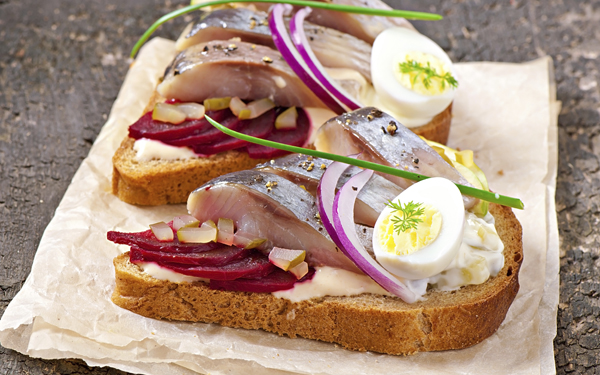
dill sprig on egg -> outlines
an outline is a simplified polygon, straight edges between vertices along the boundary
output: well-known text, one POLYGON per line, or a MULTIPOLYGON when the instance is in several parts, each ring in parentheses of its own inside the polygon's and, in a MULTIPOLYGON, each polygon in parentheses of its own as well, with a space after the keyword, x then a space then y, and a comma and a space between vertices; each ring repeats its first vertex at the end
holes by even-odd
POLYGON ((447 83, 450 87, 457 88, 458 83, 454 76, 449 71, 442 75, 438 74, 436 70, 430 66, 428 61, 425 67, 421 63, 414 60, 409 60, 399 64, 401 73, 405 74, 418 73, 414 76, 412 84, 414 85, 420 76, 425 75, 422 79, 423 85, 427 90, 431 85, 431 79, 440 79, 442 89, 445 89, 447 83))
POLYGON ((424 214, 424 207, 422 207, 422 203, 415 203, 411 201, 407 203, 403 206, 402 203, 397 203, 390 201, 386 204, 395 212, 402 212, 402 217, 395 215, 391 219, 394 225, 394 230, 399 234, 407 231, 410 229, 416 230, 419 223, 424 221, 419 217, 424 214))

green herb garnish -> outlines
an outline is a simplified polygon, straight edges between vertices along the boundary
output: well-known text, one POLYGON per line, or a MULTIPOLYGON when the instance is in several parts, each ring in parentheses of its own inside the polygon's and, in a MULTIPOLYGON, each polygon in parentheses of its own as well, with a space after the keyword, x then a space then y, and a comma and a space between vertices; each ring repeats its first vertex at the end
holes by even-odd
POLYGON ((399 234, 406 231, 410 229, 417 230, 417 224, 424 221, 418 216, 423 215, 425 210, 421 203, 415 203, 411 201, 402 206, 402 203, 395 203, 390 200, 387 204, 394 212, 398 211, 402 213, 402 217, 395 215, 391 219, 394 225, 394 230, 399 234))
POLYGON ((451 87, 455 88, 459 85, 457 81, 450 72, 447 72, 443 75, 438 74, 436 70, 431 67, 429 61, 425 67, 420 63, 414 60, 409 60, 399 64, 401 73, 406 74, 416 73, 412 81, 413 86, 415 85, 417 80, 420 76, 425 76, 422 78, 423 86, 427 89, 431 88, 431 79, 440 79, 442 89, 445 89, 447 84, 451 87))
MULTIPOLYGON (((255 137, 243 134, 227 128, 205 115, 205 118, 215 127, 226 134, 235 138, 247 141, 253 143, 294 153, 298 153, 340 162, 400 177, 414 181, 420 181, 430 178, 430 177, 400 169, 395 168, 367 161, 310 149, 284 144, 255 137)), ((524 209, 524 204, 520 199, 510 197, 464 185, 459 184, 455 184, 462 194, 494 203, 518 209, 524 209)))
POLYGON ((193 11, 206 7, 230 3, 244 3, 249 2, 272 3, 280 3, 306 7, 319 8, 350 13, 362 14, 375 16, 396 17, 402 17, 407 19, 420 20, 440 20, 444 17, 440 15, 430 13, 398 10, 390 10, 344 5, 335 4, 317 1, 291 0, 216 0, 198 4, 193 4, 166 14, 158 20, 145 32, 132 49, 130 56, 133 59, 141 47, 149 38, 159 26, 170 20, 193 11))

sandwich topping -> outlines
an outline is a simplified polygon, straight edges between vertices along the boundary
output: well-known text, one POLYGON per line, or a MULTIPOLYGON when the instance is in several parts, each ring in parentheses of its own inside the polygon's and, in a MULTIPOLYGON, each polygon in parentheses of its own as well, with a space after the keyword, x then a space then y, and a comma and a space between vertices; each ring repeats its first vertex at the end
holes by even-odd
MULTIPOLYGON (((291 155, 253 170, 235 172, 212 180, 192 193, 188 201, 189 215, 175 218, 172 223, 151 226, 151 230, 137 234, 109 233, 110 240, 131 246, 130 260, 158 278, 170 278, 173 272, 196 278, 191 280, 208 282, 212 289, 276 293, 278 297, 298 300, 326 295, 351 295, 357 293, 390 293, 389 289, 374 278, 361 259, 348 253, 347 243, 339 240, 340 228, 332 231, 327 225, 330 216, 319 211, 315 196, 322 198, 321 185, 337 167, 329 161, 300 155, 291 155), (333 276, 344 282, 330 283, 333 276), (310 168, 321 164, 324 168, 310 168)), ((483 283, 503 267, 503 246, 493 225, 493 218, 481 204, 464 200, 455 184, 443 177, 436 177, 402 187, 377 175, 369 175, 368 182, 360 187, 351 186, 363 170, 343 168, 333 184, 343 184, 340 194, 348 185, 357 194, 353 201, 342 200, 341 205, 353 207, 352 229, 363 236, 352 244, 365 249, 371 262, 377 262, 392 278, 406 287, 415 300, 423 297, 429 287, 441 290, 453 290, 465 285, 483 283)), ((487 187, 485 177, 473 162, 472 153, 428 144, 398 124, 395 135, 386 139, 404 144, 402 164, 408 162, 414 167, 427 168, 429 175, 448 174, 461 181, 487 187)), ((371 139, 368 129, 352 122, 362 121, 371 125, 376 118, 356 114, 331 120, 335 124, 349 123, 365 142, 371 139)), ((389 164, 385 149, 393 146, 384 144, 376 155, 389 164)), ((179 132, 163 125, 157 128, 170 136, 179 132)), ((320 139, 332 144, 332 133, 320 139)), ((384 121, 386 114, 377 111, 377 119, 384 121)), ((356 112, 374 113, 370 108, 356 112)))
POLYGON ((205 111, 212 118, 217 119, 229 128, 249 135, 297 146, 305 145, 311 133, 311 123, 305 111, 299 108, 292 111, 287 108, 275 106, 267 100, 260 100, 246 103, 238 98, 221 98, 220 103, 227 99, 227 105, 220 109, 214 109, 216 104, 212 103, 203 106, 197 103, 182 103, 175 101, 168 103, 158 103, 153 111, 147 113, 129 127, 129 136, 135 139, 136 160, 150 160, 158 156, 162 159, 171 160, 193 157, 204 157, 230 150, 245 150, 251 158, 271 158, 283 155, 283 151, 249 143, 228 136, 211 126, 203 116, 196 118, 196 112, 205 111), (182 108, 191 108, 191 115, 183 112, 182 108))

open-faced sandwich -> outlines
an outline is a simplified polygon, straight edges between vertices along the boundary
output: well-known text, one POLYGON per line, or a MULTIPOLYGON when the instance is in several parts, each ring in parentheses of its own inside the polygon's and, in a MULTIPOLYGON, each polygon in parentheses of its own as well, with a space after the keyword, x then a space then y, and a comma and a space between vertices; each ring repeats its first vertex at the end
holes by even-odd
POLYGON ((418 352, 466 348, 485 339, 497 330, 519 289, 518 274, 522 259, 521 227, 510 208, 492 202, 505 203, 502 196, 489 192, 484 173, 473 163, 473 154, 423 140, 384 112, 374 108, 364 108, 332 118, 315 133, 316 147, 340 154, 356 154, 357 159, 347 158, 350 163, 386 172, 379 173, 318 157, 316 150, 305 150, 309 155, 294 154, 266 162, 256 168, 223 175, 198 187, 187 199, 188 214, 175 217, 168 223, 156 223, 143 233, 108 232, 108 240, 130 246, 130 251, 115 258, 116 286, 112 299, 117 305, 149 318, 214 323, 230 327, 256 329, 336 343, 348 349, 405 355, 418 352))
MULTIPOLYGON (((274 5, 269 12, 257 3, 248 8, 234 7, 203 12, 184 31, 176 44, 179 53, 168 67, 143 115, 129 127, 129 134, 114 155, 113 192, 124 202, 143 205, 154 205, 185 202, 190 192, 198 186, 223 174, 251 168, 257 164, 282 156, 283 152, 232 138, 214 129, 204 118, 205 113, 229 128, 253 136, 302 147, 311 146, 318 128, 329 118, 369 105, 379 108, 421 136, 445 145, 449 134, 453 96, 457 84, 450 59, 438 45, 414 30, 406 20, 307 8, 302 9, 280 4, 274 5)), ((390 8, 378 0, 368 0, 369 7, 379 9, 390 8)), ((346 0, 326 4, 330 6, 353 3, 346 0)))

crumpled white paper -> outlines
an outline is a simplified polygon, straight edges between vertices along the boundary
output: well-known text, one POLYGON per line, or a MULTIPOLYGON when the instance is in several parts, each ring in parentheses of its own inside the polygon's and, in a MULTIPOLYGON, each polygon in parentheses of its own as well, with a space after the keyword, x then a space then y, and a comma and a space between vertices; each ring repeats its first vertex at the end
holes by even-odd
POLYGON ((463 350, 421 354, 405 357, 348 351, 331 344, 302 339, 291 339, 264 332, 226 328, 211 324, 177 323, 148 319, 117 307, 109 301, 114 285, 113 258, 126 249, 105 240, 108 230, 136 231, 147 229, 147 224, 185 213, 184 205, 137 207, 121 202, 111 194, 112 155, 126 134, 127 126, 140 116, 160 75, 174 53, 173 42, 156 38, 146 45, 128 74, 107 122, 73 180, 43 236, 29 276, 21 290, 8 307, 0 322, 0 341, 2 345, 34 357, 49 358, 81 358, 93 366, 110 366, 127 371, 146 374, 190 374, 198 372, 216 374, 290 374, 377 374, 401 371, 407 374, 440 373, 482 374, 511 374, 550 373, 554 371, 553 339, 556 332, 556 312, 558 300, 558 234, 554 204, 554 194, 557 164, 557 107, 549 58, 523 64, 487 63, 456 64, 460 85, 454 105, 454 117, 449 145, 474 150, 477 164, 486 172, 492 189, 503 194, 520 197, 527 208, 516 213, 524 228, 524 260, 520 275, 521 289, 498 332, 480 344, 463 350))

